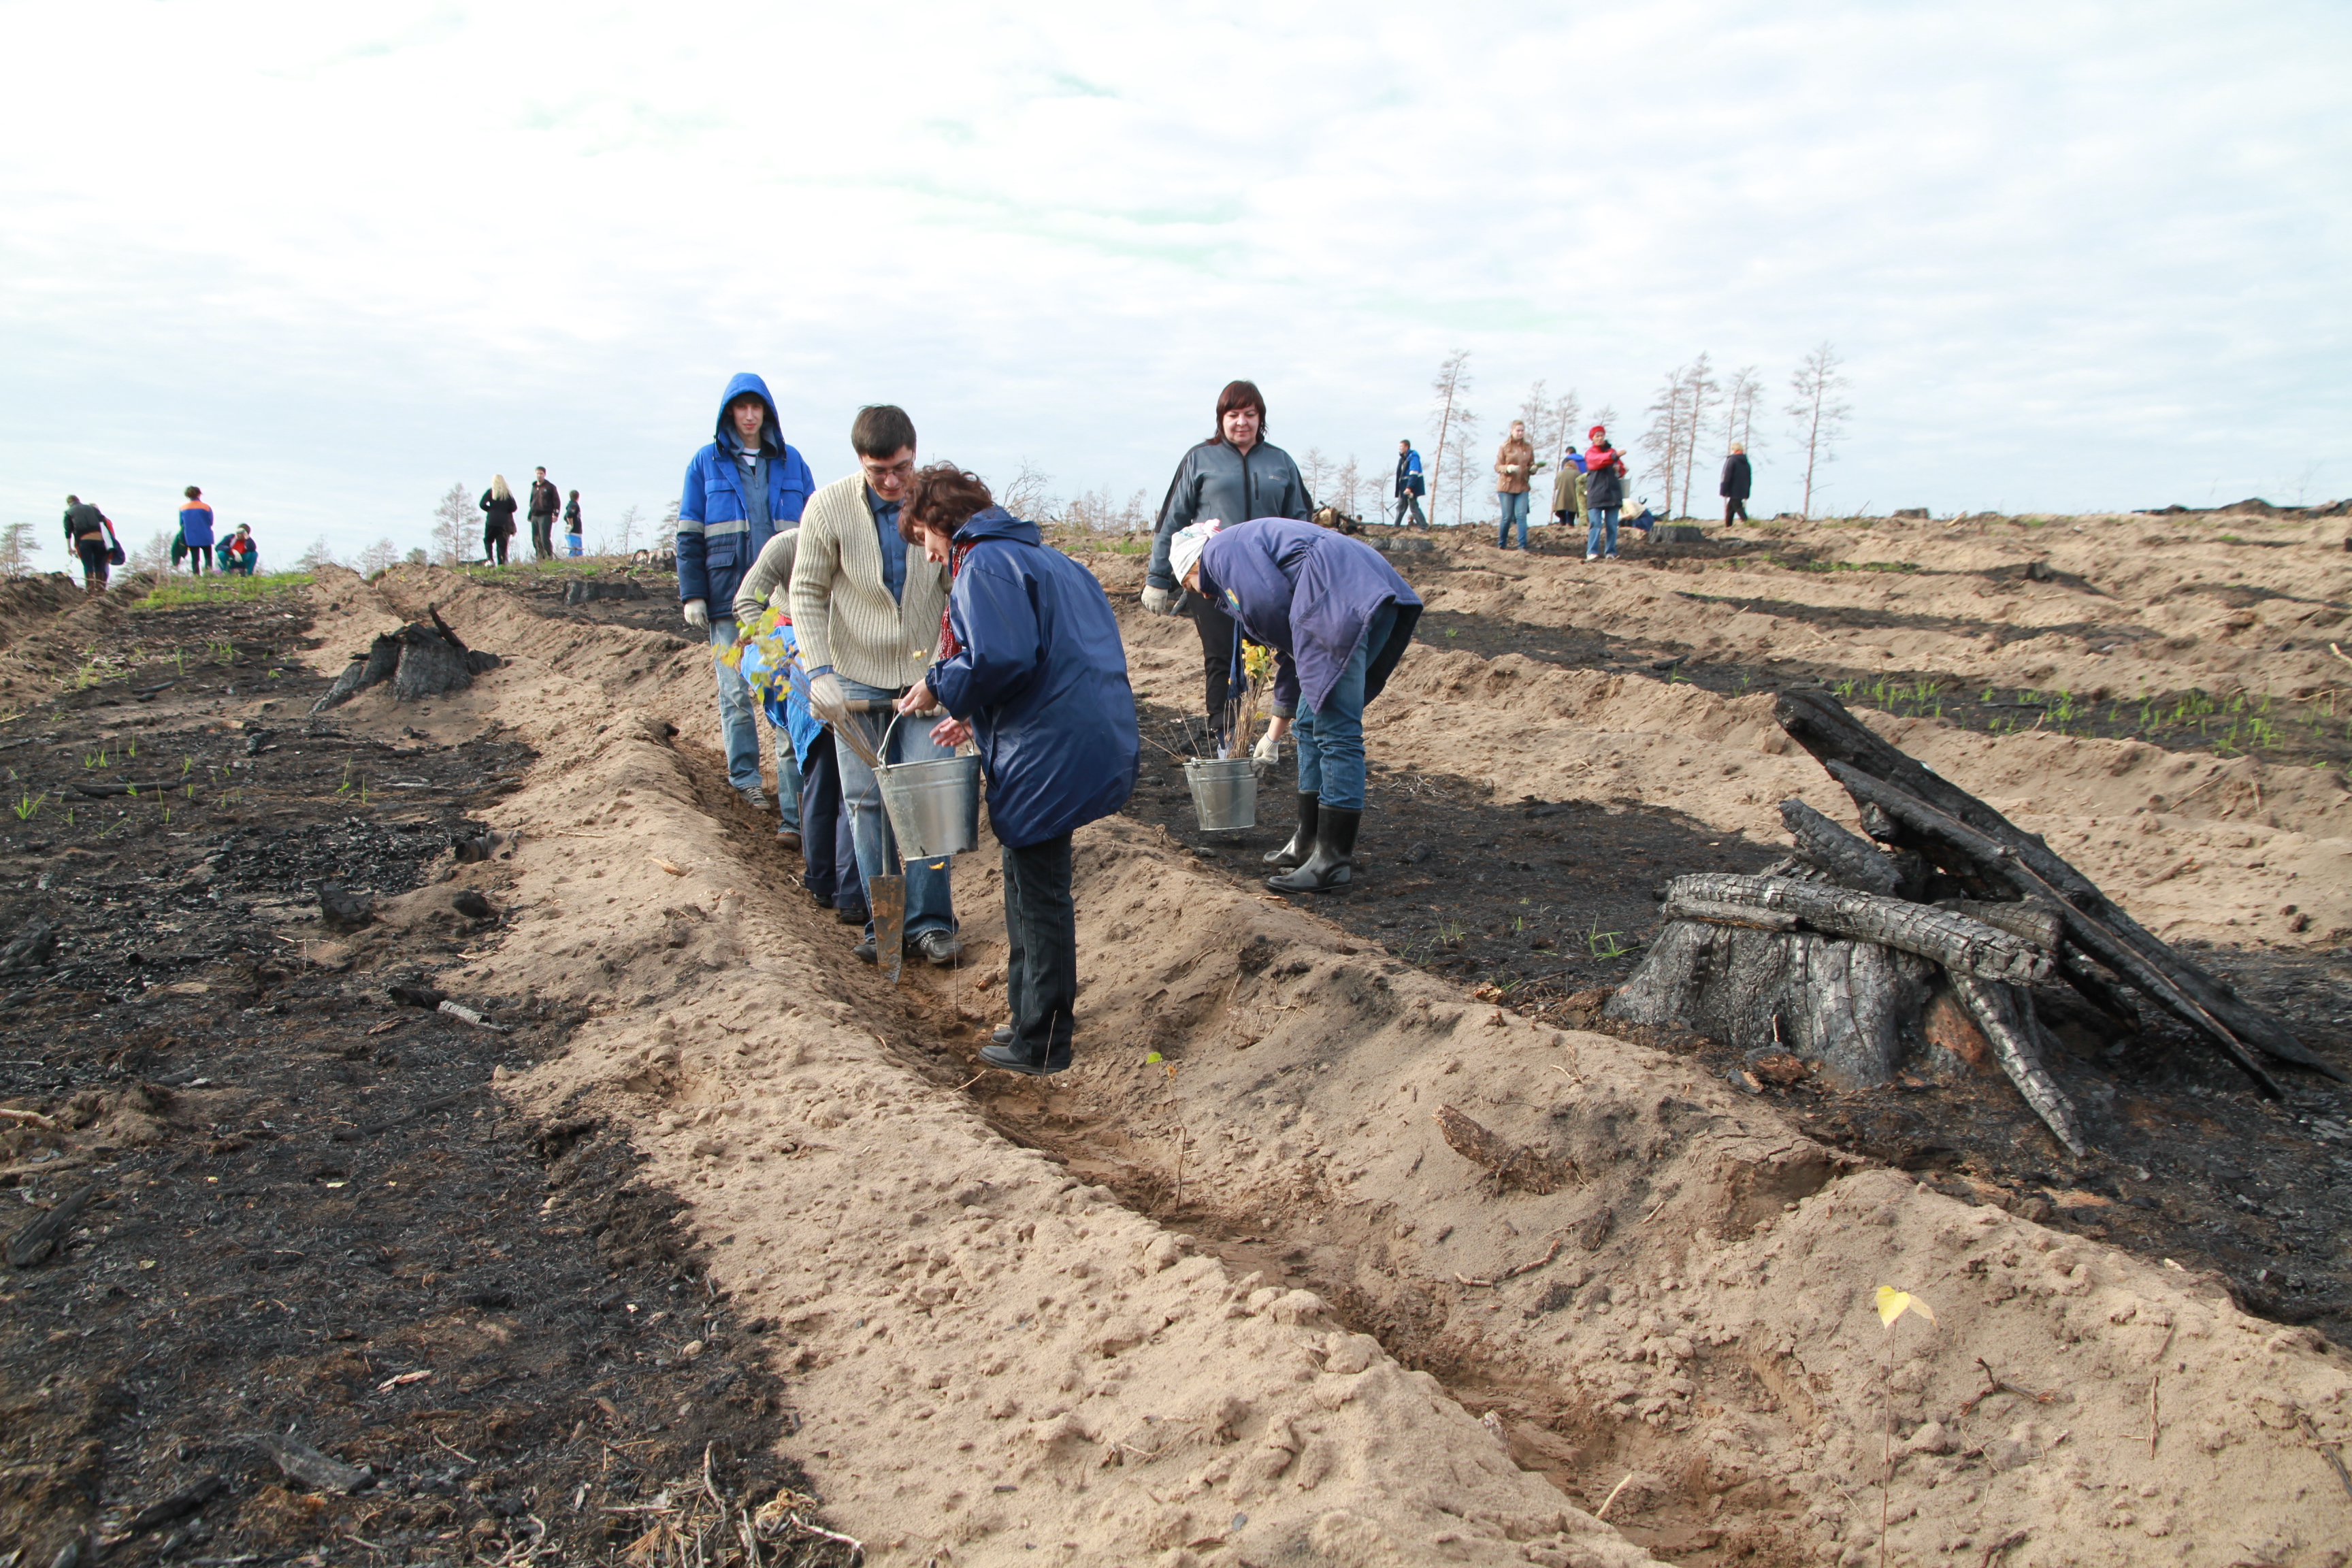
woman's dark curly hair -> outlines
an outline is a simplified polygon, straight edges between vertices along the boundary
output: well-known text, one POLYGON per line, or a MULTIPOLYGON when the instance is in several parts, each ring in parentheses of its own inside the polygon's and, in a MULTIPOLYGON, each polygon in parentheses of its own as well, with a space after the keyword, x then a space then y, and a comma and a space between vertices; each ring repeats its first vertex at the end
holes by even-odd
POLYGON ((981 478, 949 462, 940 462, 919 468, 912 477, 912 494, 900 511, 899 529, 902 539, 909 544, 920 543, 920 530, 926 527, 950 537, 972 516, 994 504, 991 490, 981 478))

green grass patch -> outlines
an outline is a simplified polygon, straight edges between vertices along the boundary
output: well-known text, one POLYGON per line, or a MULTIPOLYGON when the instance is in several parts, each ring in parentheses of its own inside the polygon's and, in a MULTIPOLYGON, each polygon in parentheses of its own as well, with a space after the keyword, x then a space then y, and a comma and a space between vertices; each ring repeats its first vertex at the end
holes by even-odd
POLYGON ((157 586, 132 606, 137 610, 167 609, 216 604, 257 601, 289 589, 309 584, 314 580, 310 573, 290 572, 247 576, 221 574, 197 577, 174 577, 157 586))

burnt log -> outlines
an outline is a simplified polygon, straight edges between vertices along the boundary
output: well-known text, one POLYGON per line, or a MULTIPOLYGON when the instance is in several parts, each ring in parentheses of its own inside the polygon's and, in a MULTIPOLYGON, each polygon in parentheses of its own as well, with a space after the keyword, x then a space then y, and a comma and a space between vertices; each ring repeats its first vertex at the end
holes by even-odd
POLYGON ((1861 891, 1891 896, 1899 889, 1903 879, 1895 865, 1869 841, 1845 829, 1798 798, 1783 800, 1779 808, 1783 824, 1794 838, 1799 857, 1827 873, 1840 885, 1861 891))
POLYGON ((1872 942, 1931 960, 1953 971, 2002 982, 2035 984, 2053 978, 2052 956, 2021 938, 1951 911, 1893 898, 1814 884, 1722 873, 1697 873, 1673 879, 1667 885, 1668 903, 1706 903, 1789 915, 1814 931, 1872 942))
POLYGON ((61 1245, 75 1220, 97 1195, 96 1185, 84 1185, 12 1233, 0 1251, 12 1267, 28 1268, 46 1260, 61 1245))
POLYGON ((1997 902, 1955 900, 1945 902, 1941 907, 2026 941, 2043 952, 2056 954, 2063 930, 2063 921, 2053 909, 2039 901, 1997 902))
MULTIPOLYGON (((1900 790, 1846 763, 1832 761, 1823 765, 1850 793, 1878 806, 1900 828, 2022 898, 2050 900, 2064 922, 2066 939, 2213 1042, 2268 1098, 2283 1098, 2283 1090, 2230 1026, 2176 982, 2174 975, 2088 912, 2068 901, 2011 846, 1997 841, 1900 790)), ((2314 1067, 2342 1081, 2344 1075, 2288 1037, 2294 1055, 2284 1058, 2314 1067)), ((2284 1056, 2274 1044, 2263 1048, 2284 1056)))
MULTIPOLYGON (((2097 928, 2104 944, 2129 951, 2137 963, 2121 964, 2074 935, 2074 921, 2069 919, 2069 937, 2152 999, 2206 1033, 2234 1057, 2247 1043, 2278 1059, 2316 1068, 2339 1081, 2350 1081, 2342 1071, 2315 1057, 2279 1020, 2245 1002, 2221 982, 2178 953, 2144 928, 2038 836, 2021 830, 1988 805, 1936 774, 1864 726, 1832 697, 1820 690, 1787 690, 1776 699, 1775 716, 1785 731, 1835 775, 1837 764, 1890 786, 2011 853, 2016 862, 2039 880, 2041 891, 2097 928), (2171 1001, 2141 984, 2137 971, 2160 973, 2171 1001)), ((1972 853, 1963 863, 1982 876, 1988 872, 1972 853)), ((1986 879, 2014 889, 2013 879, 1986 879)))
POLYGON ((1609 1019, 1655 1027, 1690 1028, 1743 1051, 1784 1051, 1821 1063, 1824 1074, 1843 1089, 1888 1083, 1910 1051, 1937 970, 1928 959, 1877 944, 1804 932, 1756 930, 1703 921, 1668 920, 1636 973, 1612 995, 1602 1013, 1609 1019))
POLYGON ((2009 1078, 2032 1109, 2070 1152, 2081 1157, 2088 1147, 2079 1130, 2073 1107, 2041 1061, 2032 995, 2022 990, 1953 972, 1948 975, 1954 994, 1983 1034, 2009 1078))
POLYGON ((274 1434, 240 1434, 231 1439, 263 1449, 283 1473, 314 1490, 351 1493, 369 1485, 376 1479, 370 1468, 344 1464, 298 1440, 274 1434))
POLYGON ((355 658, 310 711, 315 714, 347 702, 364 689, 389 682, 395 700, 409 701, 469 687, 475 676, 503 663, 496 655, 467 647, 434 608, 428 606, 429 625, 412 621, 393 632, 377 635, 365 656, 355 658))

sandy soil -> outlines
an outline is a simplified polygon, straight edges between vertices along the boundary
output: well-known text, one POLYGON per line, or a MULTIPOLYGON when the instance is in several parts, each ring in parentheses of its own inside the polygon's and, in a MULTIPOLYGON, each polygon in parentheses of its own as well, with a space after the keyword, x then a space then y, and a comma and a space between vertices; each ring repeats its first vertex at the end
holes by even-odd
MULTIPOLYGON (((563 1055, 501 1088, 541 1113, 594 1109, 652 1152, 642 1176, 681 1195, 738 1310, 780 1320, 772 1352, 807 1416, 788 1449, 876 1563, 1837 1563, 1895 1562, 2343 1563, 2347 1501, 2298 1423, 2333 1442, 2352 1429, 2345 1359, 2316 1335, 2242 1314, 2212 1279, 1957 1200, 1820 1143, 1684 1058, 1520 1018, 1416 971, 1299 908, 1236 885, 1131 819, 1080 836, 1081 1063, 1050 1086, 974 1077, 968 1061, 1001 1010, 1002 922, 987 854, 958 867, 969 962, 888 991, 799 891, 762 826, 713 800, 708 656, 659 631, 546 616, 505 591, 404 572, 322 590, 323 658, 425 603, 512 662, 468 695, 467 713, 514 724, 541 757, 498 824, 516 831, 514 935, 466 970, 467 984, 577 1004, 590 1013, 563 1055), (1546 1180, 1504 1189, 1449 1148, 1432 1118, 1447 1105, 1531 1152, 1546 1180), (1879 1284, 1915 1290, 1937 1313, 1882 1331, 1871 1298, 1879 1284)), ((1898 742, 2040 830, 2156 925, 2234 942, 2341 942, 2351 933, 2341 781, 2250 762, 2217 784, 2212 761, 2124 742, 1888 722, 1898 742), (2304 931, 2271 913, 2288 901, 2316 913, 2304 931)), ((1548 798, 1652 801, 1759 839, 1784 794, 1838 811, 1818 772, 1776 742, 1764 703, 1636 677, 1431 649, 1414 652, 1383 703, 1374 754, 1548 798)), ((1765 661, 1790 627, 1662 594, 1651 571, 1511 556, 1466 571, 1453 542, 1416 574, 1448 608, 1526 620, 1622 618, 1765 661)), ((2206 600, 2184 584, 2263 571, 2307 603, 2345 595, 2342 569, 2309 540, 2276 550, 2154 543, 2155 523, 2084 520, 2033 535, 2037 556, 2146 602, 2100 614, 2187 628, 2206 600), (2095 574, 2132 529, 2137 588, 2095 574)), ((1905 545, 1942 575, 1781 573, 1772 595, 1962 594, 2023 545, 1992 531, 1921 531, 1905 545)), ((2252 657, 2220 627, 2146 663, 2168 683, 2325 682, 2326 653, 2252 657)), ((1189 627, 1129 622, 1139 689, 1190 693, 1189 627)), ((2107 668, 2088 644, 2037 651, 2050 682, 2107 668)), ((1907 630, 1934 659, 1979 679, 1958 633, 1907 630)), ((352 704, 351 725, 406 723, 378 693, 352 704)), ((2011 614, 2060 615, 2034 582, 2011 614)))

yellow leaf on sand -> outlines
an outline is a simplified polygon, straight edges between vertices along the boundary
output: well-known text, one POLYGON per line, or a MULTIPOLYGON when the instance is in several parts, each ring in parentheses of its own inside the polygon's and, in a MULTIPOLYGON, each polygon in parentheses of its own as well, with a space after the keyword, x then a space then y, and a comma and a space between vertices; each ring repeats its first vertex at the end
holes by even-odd
POLYGON ((1907 1310, 1918 1312, 1932 1323, 1936 1321, 1935 1314, 1927 1303, 1906 1292, 1883 1285, 1878 1287, 1875 1295, 1876 1309, 1884 1328, 1889 1329, 1907 1310))
POLYGON ((648 856, 649 859, 658 868, 670 875, 682 877, 685 873, 681 868, 668 860, 659 857, 648 856))

